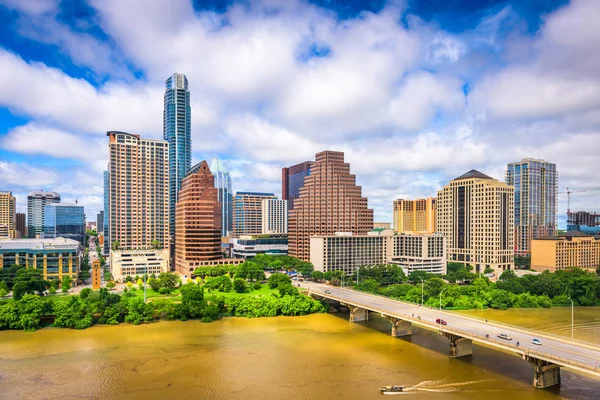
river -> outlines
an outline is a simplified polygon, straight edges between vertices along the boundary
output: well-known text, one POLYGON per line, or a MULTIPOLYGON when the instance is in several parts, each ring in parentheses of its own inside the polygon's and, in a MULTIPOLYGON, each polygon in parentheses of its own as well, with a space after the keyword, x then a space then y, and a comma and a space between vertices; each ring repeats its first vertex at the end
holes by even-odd
MULTIPOLYGON (((448 344, 445 338, 433 332, 415 329, 411 339, 391 338, 388 321, 375 316, 365 323, 349 323, 345 314, 322 314, 302 317, 286 317, 251 319, 229 318, 207 324, 197 321, 156 323, 137 326, 98 326, 82 331, 48 328, 32 333, 17 331, 0 331, 0 399, 75 398, 104 399, 261 399, 380 399, 378 387, 390 384, 402 384, 410 388, 406 394, 425 399, 532 399, 592 399, 600 393, 600 382, 564 371, 562 387, 545 390, 534 389, 531 385, 532 371, 528 364, 517 357, 480 346, 474 346, 474 356, 457 359, 447 358, 448 344)), ((562 315, 564 309, 544 310, 510 310, 514 314, 535 311, 541 327, 550 331, 554 314, 562 315)), ((590 310, 591 319, 598 321, 600 309, 590 310)), ((596 330, 589 336, 598 343, 600 333, 596 330)), ((530 315, 525 322, 535 325, 530 315)))

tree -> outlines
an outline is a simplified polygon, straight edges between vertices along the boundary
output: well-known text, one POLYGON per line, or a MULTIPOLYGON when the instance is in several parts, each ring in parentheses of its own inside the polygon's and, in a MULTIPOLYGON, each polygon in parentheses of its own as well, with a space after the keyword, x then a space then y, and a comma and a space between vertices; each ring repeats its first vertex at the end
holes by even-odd
POLYGON ((61 285, 61 291, 64 293, 69 293, 67 292, 71 289, 72 283, 72 278, 69 275, 63 276, 63 277, 61 285))
POLYGON ((277 287, 277 289, 279 292, 280 296, 298 296, 299 292, 297 288, 293 287, 290 283, 281 282, 277 287))
POLYGON ((177 275, 169 272, 161 272, 157 278, 159 286, 159 290, 165 287, 167 293, 171 293, 175 289, 179 283, 179 279, 177 275))
POLYGON ((8 287, 5 281, 1 280, 3 281, 0 281, 0 298, 2 298, 8 295, 9 291, 8 292, 8 287))
POLYGON ((234 290, 238 293, 244 293, 247 291, 247 287, 246 282, 244 279, 240 278, 235 278, 233 282, 233 286, 234 290))
POLYGON ((106 288, 111 289, 112 289, 117 285, 112 281, 110 281, 106 283, 106 288))
POLYGON ((26 294, 35 294, 36 292, 41 296, 47 288, 47 283, 43 278, 43 274, 40 269, 28 268, 18 270, 17 275, 14 280, 13 291, 13 299, 19 300, 26 294))
POLYGON ((273 289, 277 288, 281 283, 289 283, 291 286, 291 278, 286 274, 278 273, 274 273, 269 277, 268 282, 270 288, 273 289))
POLYGON ((202 287, 190 282, 185 285, 182 285, 181 289, 180 289, 182 297, 182 302, 184 317, 191 318, 201 318, 203 310, 205 306, 204 299, 204 292, 202 287))
POLYGON ((379 284, 376 280, 372 279, 367 279, 361 281, 355 286, 357 290, 363 291, 371 293, 376 293, 376 292, 380 285, 379 284))
POLYGON ((408 280, 416 284, 421 282, 421 278, 426 281, 429 277, 429 275, 427 272, 420 270, 415 270, 410 273, 408 277, 408 280))
POLYGON ((89 270, 80 270, 79 274, 78 275, 78 280, 83 283, 88 280, 91 276, 89 270))
POLYGON ((163 247, 162 243, 158 240, 157 241, 156 239, 151 241, 151 245, 152 249, 157 250, 159 250, 163 248, 163 247))
POLYGON ((140 278, 138 278, 136 282, 136 283, 141 290, 143 290, 144 286, 144 283, 142 279, 140 278))
POLYGON ((120 242, 117 240, 116 240, 112 242, 112 246, 111 246, 113 251, 115 251, 119 250, 120 246, 120 242))
POLYGON ((483 272, 485 274, 495 273, 494 272, 494 270, 492 268, 488 267, 487 266, 483 272))
POLYGON ((104 274, 104 280, 106 281, 110 281, 112 277, 111 273, 108 271, 107 270, 104 274))
POLYGON ((298 272, 304 277, 309 277, 312 272, 314 271, 314 267, 312 263, 308 262, 301 262, 299 266, 298 267, 298 272))

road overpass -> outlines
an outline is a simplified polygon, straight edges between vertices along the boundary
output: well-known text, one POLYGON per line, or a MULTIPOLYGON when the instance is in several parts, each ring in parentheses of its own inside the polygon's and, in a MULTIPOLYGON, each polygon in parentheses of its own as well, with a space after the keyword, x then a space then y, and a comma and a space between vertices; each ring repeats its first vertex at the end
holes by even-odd
POLYGON ((600 378, 600 347, 584 342, 553 336, 529 329, 482 320, 433 308, 424 307, 371 294, 305 281, 302 286, 308 289, 310 295, 317 298, 328 299, 347 307, 350 311, 350 321, 355 322, 367 320, 370 312, 378 313, 390 321, 392 336, 402 336, 411 335, 413 325, 438 332, 449 339, 449 357, 473 355, 472 342, 517 354, 532 365, 534 374, 533 385, 538 388, 544 388, 560 384, 560 367, 565 367, 573 371, 600 378), (510 336, 513 340, 505 340, 498 337, 501 333, 510 336), (534 337, 542 342, 541 347, 532 343, 534 337), (436 323, 439 318, 446 321, 447 325, 436 323))

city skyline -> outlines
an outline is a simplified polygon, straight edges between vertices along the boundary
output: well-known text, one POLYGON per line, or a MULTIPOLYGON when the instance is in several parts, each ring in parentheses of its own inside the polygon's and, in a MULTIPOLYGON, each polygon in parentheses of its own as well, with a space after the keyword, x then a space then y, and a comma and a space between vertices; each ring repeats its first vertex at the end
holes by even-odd
MULTIPOLYGON (((404 8, 391 3, 340 7, 289 1, 276 13, 270 13, 258 2, 245 9, 230 6, 212 10, 194 9, 190 1, 155 13, 134 4, 119 9, 109 2, 91 5, 86 16, 58 4, 27 6, 23 2, 0 6, 0 12, 14 29, 0 41, 0 65, 11 73, 1 78, 6 89, 0 97, 0 179, 17 199, 17 211, 25 212, 27 193, 40 189, 59 192, 67 203, 79 199, 90 221, 102 208, 102 173, 109 158, 101 135, 110 129, 119 129, 153 139, 162 139, 164 79, 176 72, 187 74, 191 91, 193 163, 218 156, 229 169, 236 190, 281 193, 281 168, 299 163, 324 149, 345 151, 347 161, 361 171, 356 178, 378 221, 392 221, 392 200, 431 197, 462 170, 479 169, 502 181, 506 164, 525 157, 550 159, 561 173, 559 189, 586 190, 571 197, 571 210, 600 211, 596 201, 600 182, 589 168, 600 147, 595 93, 583 99, 582 83, 600 85, 600 80, 590 72, 596 62, 590 25, 572 23, 597 12, 599 5, 583 1, 531 5, 485 1, 471 10, 459 9, 464 18, 452 18, 453 11, 436 5, 435 16, 409 1, 404 8), (212 12, 217 21, 229 21, 209 36, 210 27, 194 23, 212 12), (83 32, 74 28, 103 14, 93 29, 83 32), (555 95, 542 95, 535 85, 552 85, 555 95), (230 49, 220 45, 234 36, 245 38, 230 49), (74 50, 84 44, 95 50, 92 58, 74 50), (186 34, 199 38, 193 47, 180 41, 186 34), (535 50, 526 53, 515 42, 527 43, 535 50), (163 15, 183 24, 160 24, 163 15), (252 42, 261 44, 260 51, 247 53, 252 42), (130 37, 122 33, 125 26, 137 27, 130 37), (302 32, 305 26, 318 26, 308 37, 302 32), (59 40, 58 30, 63 29, 69 40, 59 40), (51 57, 45 51, 56 47, 60 50, 51 57), (378 41, 389 45, 377 53, 378 41), (12 86, 26 89, 17 96, 12 86), (569 34, 556 36, 567 25, 569 34), (399 23, 417 18, 423 23, 399 23), (182 32, 184 23, 194 27, 182 32), (15 23, 30 27, 17 30, 15 23), (370 58, 374 63, 355 62, 370 58), (278 63, 268 63, 274 54, 278 63)), ((565 228, 567 200, 563 193, 558 200, 558 227, 565 228)))

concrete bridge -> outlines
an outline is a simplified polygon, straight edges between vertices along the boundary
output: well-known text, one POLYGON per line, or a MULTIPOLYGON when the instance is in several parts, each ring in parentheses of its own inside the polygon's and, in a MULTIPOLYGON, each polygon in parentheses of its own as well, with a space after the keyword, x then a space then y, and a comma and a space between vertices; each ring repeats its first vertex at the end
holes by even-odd
POLYGON ((536 331, 513 326, 484 321, 470 317, 429 308, 361 292, 309 282, 301 284, 308 289, 310 295, 317 298, 328 299, 347 307, 350 311, 350 321, 355 322, 367 320, 371 311, 388 319, 391 325, 391 335, 397 337, 411 335, 413 325, 439 332, 449 340, 449 357, 461 357, 473 354, 473 342, 516 354, 531 364, 533 371, 533 385, 537 388, 545 388, 560 384, 560 368, 565 367, 573 371, 600 379, 600 348, 591 344, 548 335, 536 331), (512 340, 501 339, 497 336, 502 333, 510 336, 512 340), (534 338, 539 339, 543 345, 535 345, 531 342, 534 338), (447 325, 436 323, 439 318, 446 321, 447 325))

